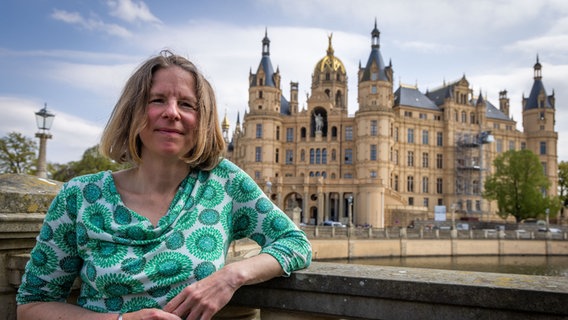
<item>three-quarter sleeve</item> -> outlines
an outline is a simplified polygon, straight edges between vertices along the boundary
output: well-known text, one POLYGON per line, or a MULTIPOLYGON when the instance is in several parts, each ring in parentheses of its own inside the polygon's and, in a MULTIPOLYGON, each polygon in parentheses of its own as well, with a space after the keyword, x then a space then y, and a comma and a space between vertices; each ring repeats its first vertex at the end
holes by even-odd
POLYGON ((62 189, 52 202, 49 208, 40 232, 36 239, 36 244, 30 254, 30 259, 26 265, 25 271, 16 298, 18 304, 23 304, 33 302, 58 301, 65 301, 69 294, 71 287, 79 272, 83 262, 78 255, 75 233, 76 199, 81 196, 65 184, 62 189))
POLYGON ((297 227, 289 217, 271 201, 250 176, 236 166, 232 168, 233 175, 225 187, 232 199, 233 203, 232 223, 233 239, 250 238, 261 246, 261 253, 267 253, 274 257, 280 264, 287 277, 293 271, 307 267, 311 263, 312 255, 311 245, 305 233, 297 227))

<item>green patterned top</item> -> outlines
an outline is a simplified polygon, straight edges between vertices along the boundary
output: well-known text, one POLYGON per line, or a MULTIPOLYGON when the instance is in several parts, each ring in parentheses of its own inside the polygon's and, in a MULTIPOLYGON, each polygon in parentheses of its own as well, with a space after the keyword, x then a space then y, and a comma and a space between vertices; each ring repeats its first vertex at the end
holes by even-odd
POLYGON ((212 171, 192 172, 183 180, 165 216, 154 227, 148 219, 125 207, 117 190, 111 172, 107 171, 75 178, 65 184, 50 206, 35 247, 32 251, 17 297, 18 304, 42 301, 65 301, 75 278, 79 275, 82 281, 78 305, 95 312, 129 312, 147 308, 161 308, 187 285, 204 278, 224 266, 229 245, 234 239, 250 238, 262 247, 261 252, 268 253, 277 259, 286 274, 309 265, 311 261, 311 247, 304 233, 278 208, 269 200, 255 182, 237 166, 225 159, 212 171))

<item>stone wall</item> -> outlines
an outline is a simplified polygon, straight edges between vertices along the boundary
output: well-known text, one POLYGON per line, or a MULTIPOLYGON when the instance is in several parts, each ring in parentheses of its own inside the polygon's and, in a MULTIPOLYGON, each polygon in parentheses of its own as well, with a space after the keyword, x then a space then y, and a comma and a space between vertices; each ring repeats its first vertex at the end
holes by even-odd
POLYGON ((35 239, 40 230, 43 220, 51 202, 61 187, 61 183, 32 176, 17 174, 0 174, 0 268, 5 271, 0 273, 0 319, 12 320, 16 318, 16 310, 15 296, 17 286, 20 282, 23 269, 29 257, 29 252, 35 244, 35 239))

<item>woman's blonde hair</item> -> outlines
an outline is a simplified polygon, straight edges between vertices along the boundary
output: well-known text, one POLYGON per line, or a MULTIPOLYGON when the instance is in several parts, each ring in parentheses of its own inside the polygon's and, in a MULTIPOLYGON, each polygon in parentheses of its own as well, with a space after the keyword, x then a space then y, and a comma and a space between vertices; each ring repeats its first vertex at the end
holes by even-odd
POLYGON ((157 70, 175 66, 179 67, 193 75, 195 82, 195 90, 197 98, 198 116, 198 127, 192 133, 196 135, 194 147, 180 160, 184 161, 192 168, 197 168, 205 170, 209 170, 217 165, 225 149, 225 144, 219 122, 214 91, 211 86, 194 64, 187 59, 175 54, 168 50, 163 50, 160 54, 145 61, 133 74, 128 80, 105 128, 102 135, 99 148, 102 154, 119 163, 129 163, 135 165, 141 164, 141 149, 142 143, 139 137, 140 132, 147 124, 146 109, 149 99, 153 76, 157 70))

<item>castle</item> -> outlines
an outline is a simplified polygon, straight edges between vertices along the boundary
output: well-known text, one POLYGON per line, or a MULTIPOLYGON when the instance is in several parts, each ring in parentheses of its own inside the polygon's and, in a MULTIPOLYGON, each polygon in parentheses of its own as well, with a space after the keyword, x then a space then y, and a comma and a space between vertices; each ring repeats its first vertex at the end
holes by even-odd
POLYGON ((256 72, 249 75, 249 103, 241 125, 239 115, 234 132, 229 133, 230 124, 225 114, 222 127, 228 146, 227 157, 252 176, 278 206, 290 214, 295 208, 300 214, 300 223, 319 224, 330 219, 352 225, 369 225, 374 227, 405 226, 415 220, 434 219, 435 212, 441 208, 461 218, 471 218, 482 221, 497 220, 496 205, 481 197, 484 179, 492 172, 492 163, 496 156, 508 150, 529 149, 539 156, 544 171, 551 183, 548 194, 556 194, 558 173, 557 152, 558 135, 555 131, 555 96, 547 95, 542 79, 542 67, 537 58, 534 68, 534 82, 529 96, 522 99, 522 131, 517 130, 517 123, 511 116, 507 91, 500 91, 498 108, 481 95, 475 95, 465 75, 456 81, 424 93, 414 86, 402 85, 394 87, 392 62, 386 65, 380 52, 380 34, 376 22, 371 34, 371 49, 366 64, 360 65, 357 73, 358 89, 358 108, 354 115, 349 115, 347 102, 348 74, 343 62, 335 55, 330 35, 326 55, 316 63, 312 75, 311 91, 307 98, 307 108, 299 109, 298 82, 290 82, 289 100, 282 92, 280 71, 273 68, 270 56, 270 41, 266 32, 262 43, 262 56, 256 72))

